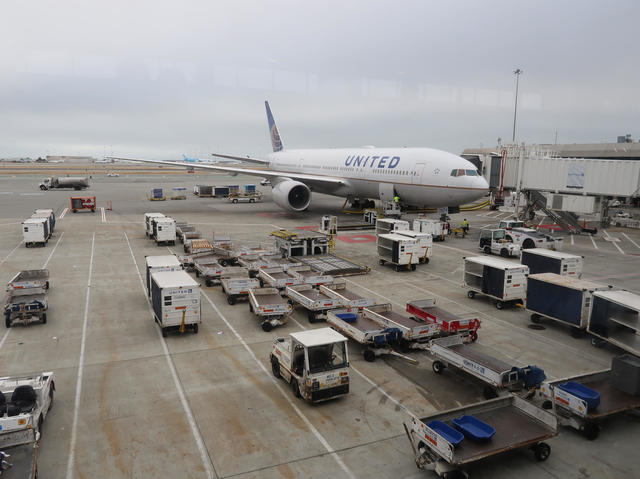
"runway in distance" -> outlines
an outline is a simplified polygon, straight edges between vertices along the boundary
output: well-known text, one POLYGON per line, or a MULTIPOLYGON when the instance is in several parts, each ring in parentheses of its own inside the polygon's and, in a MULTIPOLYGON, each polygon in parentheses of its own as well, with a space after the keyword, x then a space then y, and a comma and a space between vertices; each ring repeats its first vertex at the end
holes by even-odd
POLYGON ((202 159, 196 159, 188 158, 183 153, 184 162, 193 163, 199 163, 215 165, 236 165, 241 163, 241 161, 235 160, 224 160, 202 159))
MULTIPOLYGON (((427 148, 380 148, 368 147, 348 149, 321 149, 289 150, 285 149, 268 103, 265 103, 273 153, 267 155, 265 160, 218 154, 212 155, 230 160, 257 163, 269 168, 265 170, 201 164, 189 164, 187 168, 194 168, 226 172, 233 176, 240 173, 269 179, 272 186, 273 200, 278 206, 288 211, 299 212, 305 210, 311 202, 313 192, 347 198, 352 202, 360 201, 365 208, 375 207, 375 200, 392 201, 395 195, 399 195, 402 204, 417 207, 450 207, 468 204, 485 196, 488 191, 488 183, 477 171, 474 165, 460 156, 439 150, 427 148)), ((164 165, 185 167, 185 163, 127 158, 116 158, 120 160, 148 162, 164 165)))

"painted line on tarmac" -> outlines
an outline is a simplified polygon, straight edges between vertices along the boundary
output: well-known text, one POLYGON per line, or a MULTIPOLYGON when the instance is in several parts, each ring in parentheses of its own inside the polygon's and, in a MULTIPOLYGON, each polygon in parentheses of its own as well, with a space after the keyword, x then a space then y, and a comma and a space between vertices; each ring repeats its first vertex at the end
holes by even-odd
POLYGON ((281 386, 272 375, 264 366, 240 335, 233 327, 224 315, 220 311, 206 293, 201 293, 233 333, 269 379, 277 388, 294 410, 320 442, 324 446, 327 451, 338 464, 347 474, 350 478, 355 479, 354 475, 331 446, 304 414, 302 412, 287 393, 283 390, 281 386))
MULTIPOLYGON (((615 247, 619 250, 621 254, 625 254, 623 250, 618 245, 615 241, 611 241, 615 247)), ((608 238, 612 238, 606 230, 604 230, 604 232, 608 238)))
POLYGON ((636 276, 640 275, 640 273, 626 273, 628 274, 613 275, 602 277, 598 277, 590 278, 586 279, 589 281, 593 281, 605 279, 610 279, 627 277, 636 276))
POLYGON ((628 236, 626 235, 628 234, 622 233, 623 237, 624 236, 632 243, 637 247, 640 248, 640 246, 628 236))
POLYGON ((106 222, 106 218, 105 211, 104 207, 101 207, 102 223, 106 222))
POLYGON ((599 249, 593 237, 593 235, 591 235, 589 236, 592 242, 594 247, 596 250, 599 249))
POLYGON ((47 260, 44 264, 42 269, 46 269, 47 266, 57 247, 61 240, 64 235, 64 233, 63 231, 58 240, 47 260))
POLYGON ((215 471, 215 467, 206 447, 198 426, 187 399, 186 394, 182 386, 176 369, 167 345, 162 333, 161 329, 156 322, 151 303, 148 296, 145 284, 143 280, 126 231, 124 233, 135 267, 142 288, 145 295, 146 301, 162 345, 164 354, 166 359, 179 396, 199 452, 208 478, 213 479, 218 477, 215 471))
POLYGON ((87 289, 85 311, 83 325, 78 375, 76 387, 75 402, 73 416, 71 436, 67 469, 67 479, 73 479, 75 464, 75 449, 77 438, 77 424, 80 405, 82 386, 84 363, 84 359, 86 344, 86 338, 88 318, 91 283, 92 267, 94 253, 95 237, 95 232, 93 235, 87 289))
POLYGON ((59 218, 60 219, 64 218, 65 214, 68 212, 68 208, 65 208, 59 218))
POLYGON ((21 241, 0 263, 1 266, 23 243, 23 241, 21 241))

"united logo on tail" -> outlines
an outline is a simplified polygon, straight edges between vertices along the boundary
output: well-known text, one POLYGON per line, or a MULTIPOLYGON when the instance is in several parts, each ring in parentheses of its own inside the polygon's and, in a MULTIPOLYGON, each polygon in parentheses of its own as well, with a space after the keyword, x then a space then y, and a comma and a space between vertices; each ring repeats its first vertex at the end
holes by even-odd
POLYGON ((276 124, 272 114, 269 106, 268 101, 265 101, 266 108, 269 126, 272 145, 274 152, 278 152, 283 150, 283 144, 276 124))

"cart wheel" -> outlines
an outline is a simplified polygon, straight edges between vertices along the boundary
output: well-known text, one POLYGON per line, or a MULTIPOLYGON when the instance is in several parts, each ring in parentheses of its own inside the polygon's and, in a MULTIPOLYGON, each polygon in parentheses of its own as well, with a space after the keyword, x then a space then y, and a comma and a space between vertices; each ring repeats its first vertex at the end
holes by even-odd
POLYGON ((252 314, 254 311, 253 307, 250 303, 249 305, 249 310, 252 314))
POLYGON ((584 336, 584 330, 579 328, 572 327, 570 333, 572 338, 574 338, 578 339, 584 336))
POLYGON ((485 254, 491 254, 491 248, 489 246, 485 246, 483 251, 484 251, 485 254))
POLYGON ((264 286, 264 281, 261 279, 259 279, 259 283, 261 288, 265 287, 264 286))
POLYGON ((600 430, 600 426, 598 424, 594 423, 589 423, 584 426, 583 433, 586 439, 590 440, 591 441, 595 440, 599 435, 600 430))
POLYGON ((551 410, 553 406, 551 401, 549 400, 547 400, 543 402, 542 407, 545 410, 551 410))
POLYGON ((54 400, 54 396, 55 384, 52 380, 52 383, 50 387, 49 397, 50 399, 49 406, 47 410, 48 411, 50 411, 52 408, 54 400))
POLYGON ((460 470, 454 470, 445 474, 445 479, 465 479, 468 477, 460 470))
POLYGON ((194 324, 192 325, 192 329, 194 333, 194 334, 198 334, 199 327, 198 324, 194 324))
POLYGON ((315 313, 314 312, 310 312, 308 315, 308 319, 309 323, 314 323, 316 319, 315 313))
POLYGON ((195 276, 198 277, 199 277, 200 273, 197 269, 195 272, 195 276))
POLYGON ((251 198, 249 201, 249 203, 254 203, 255 201, 255 199, 251 198))
POLYGON ((293 378, 292 377, 291 383, 293 395, 296 397, 301 397, 301 395, 299 389, 299 385, 297 379, 293 378))
POLYGON ((270 322, 266 321, 262 323, 262 328, 264 332, 269 332, 271 331, 273 326, 270 322))
POLYGON ((400 266, 395 266, 395 271, 398 272, 400 271, 400 266))
POLYGON ((10 328, 11 326, 11 320, 9 316, 7 316, 6 319, 6 328, 10 328))
POLYGON ((592 337, 591 340, 592 347, 601 348, 604 346, 605 342, 602 340, 596 337, 592 337))
POLYGON ((163 338, 166 338, 167 336, 167 330, 164 328, 162 328, 162 334, 163 338))
POLYGON ((472 342, 473 342, 477 341, 478 337, 477 331, 472 332, 472 333, 470 338, 472 342))
POLYGON ((443 371, 445 367, 443 363, 439 361, 434 361, 432 365, 433 371, 438 374, 441 374, 443 371))
POLYGON ((424 262, 424 264, 428 264, 430 260, 430 258, 424 258, 423 264, 424 262))
POLYGON ((43 419, 42 415, 40 415, 37 425, 37 430, 40 434, 41 438, 43 434, 43 419))
POLYGON ((47 317, 46 313, 43 313, 41 317, 43 325, 44 323, 45 325, 47 321, 47 317))
POLYGON ((211 287, 213 284, 211 280, 212 279, 206 279, 205 283, 207 287, 211 287))
POLYGON ((507 249, 506 248, 502 248, 504 249, 501 249, 500 254, 501 257, 505 257, 505 258, 509 256, 509 253, 507 249))
POLYGON ((233 198, 232 203, 238 203, 238 199, 234 199, 233 198))
POLYGON ((483 389, 483 396, 485 400, 495 399, 495 398, 499 397, 497 393, 492 387, 488 386, 484 386, 483 389))
POLYGON ((236 298, 233 296, 229 296, 228 299, 228 304, 232 305, 236 304, 236 298))
POLYGON ((380 266, 384 266, 385 262, 384 260, 379 260, 379 264, 380 266))
POLYGON ((228 261, 226 260, 221 260, 220 265, 223 267, 227 267, 228 265, 228 261))
POLYGON ((467 294, 470 299, 474 299, 475 295, 475 292, 473 291, 468 291, 468 293, 467 294))
POLYGON ((522 248, 525 249, 531 249, 535 248, 535 244, 532 239, 528 239, 524 241, 522 248))
POLYGON ((530 318, 532 323, 537 324, 540 322, 541 317, 539 314, 533 313, 530 318))
POLYGON ((410 343, 409 341, 405 340, 400 340, 399 344, 399 348, 401 352, 406 354, 407 353, 411 350, 410 343))
POLYGON ((505 303, 501 301, 498 301, 496 304, 496 308, 500 310, 502 310, 504 307, 505 303))
POLYGON ((551 449, 546 443, 542 442, 536 446, 534 451, 535 457, 538 462, 542 462, 547 460, 550 455, 551 449))
POLYGON ((411 271, 415 271, 417 268, 418 267, 414 264, 412 264, 411 267, 411 271))
POLYGON ((364 359, 368 362, 373 362, 375 359, 375 352, 372 350, 368 349, 364 351, 364 359))
POLYGON ((279 361, 274 357, 273 356, 271 360, 272 368, 272 372, 275 378, 281 378, 279 361))
POLYGON ((45 285, 45 289, 46 289, 48 290, 50 286, 49 281, 47 281, 45 285))

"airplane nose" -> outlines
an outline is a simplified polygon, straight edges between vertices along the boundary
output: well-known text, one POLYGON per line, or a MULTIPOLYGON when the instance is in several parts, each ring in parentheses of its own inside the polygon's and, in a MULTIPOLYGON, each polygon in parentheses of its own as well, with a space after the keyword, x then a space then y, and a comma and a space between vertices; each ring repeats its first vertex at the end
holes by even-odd
POLYGON ((475 189, 488 190, 489 186, 486 180, 482 177, 473 180, 471 184, 471 187, 475 189))

